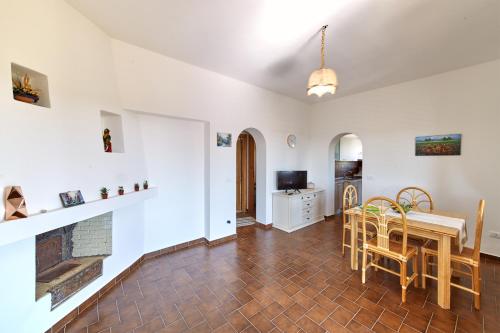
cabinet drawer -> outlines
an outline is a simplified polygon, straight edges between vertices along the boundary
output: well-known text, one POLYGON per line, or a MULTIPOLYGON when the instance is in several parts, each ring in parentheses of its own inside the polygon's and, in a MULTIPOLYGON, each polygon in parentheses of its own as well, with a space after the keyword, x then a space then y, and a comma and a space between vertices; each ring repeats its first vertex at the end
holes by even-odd
POLYGON ((307 208, 302 211, 302 214, 303 218, 309 216, 314 216, 314 209, 312 208, 307 208))
POLYGON ((314 198, 314 195, 312 194, 305 194, 300 196, 301 200, 305 201, 310 200, 314 198))
POLYGON ((307 223, 309 223, 313 221, 313 217, 310 215, 308 216, 303 216, 303 220, 302 218, 304 224, 307 223))
POLYGON ((303 201, 302 206, 303 209, 308 209, 313 207, 314 206, 313 201, 314 200, 309 200, 307 201, 303 201))

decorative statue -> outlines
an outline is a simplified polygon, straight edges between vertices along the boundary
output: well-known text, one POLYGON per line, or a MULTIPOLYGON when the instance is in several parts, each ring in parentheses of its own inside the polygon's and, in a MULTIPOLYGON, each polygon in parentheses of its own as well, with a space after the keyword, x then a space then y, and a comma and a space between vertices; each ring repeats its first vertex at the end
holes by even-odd
POLYGON ((103 137, 104 151, 107 152, 112 152, 112 147, 110 131, 108 128, 106 128, 103 133, 103 137))

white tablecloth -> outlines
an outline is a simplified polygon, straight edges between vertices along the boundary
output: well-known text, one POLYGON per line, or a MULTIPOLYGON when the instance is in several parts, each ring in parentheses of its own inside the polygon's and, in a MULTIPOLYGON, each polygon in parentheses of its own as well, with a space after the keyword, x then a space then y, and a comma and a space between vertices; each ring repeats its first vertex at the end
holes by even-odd
MULTIPOLYGON (((428 213, 413 211, 411 211, 406 214, 407 218, 416 221, 434 224, 440 225, 457 229, 459 232, 458 242, 460 253, 463 247, 467 240, 466 221, 463 219, 450 217, 428 213)), ((400 214, 388 210, 385 215, 400 216, 400 214)))

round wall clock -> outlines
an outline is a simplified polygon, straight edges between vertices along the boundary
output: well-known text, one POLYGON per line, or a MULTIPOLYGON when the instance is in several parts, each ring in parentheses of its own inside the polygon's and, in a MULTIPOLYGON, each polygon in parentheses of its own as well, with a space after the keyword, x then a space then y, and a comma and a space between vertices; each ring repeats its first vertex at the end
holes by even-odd
POLYGON ((297 140, 295 135, 291 134, 289 135, 288 135, 287 139, 287 143, 290 148, 295 148, 296 146, 296 140, 297 140))

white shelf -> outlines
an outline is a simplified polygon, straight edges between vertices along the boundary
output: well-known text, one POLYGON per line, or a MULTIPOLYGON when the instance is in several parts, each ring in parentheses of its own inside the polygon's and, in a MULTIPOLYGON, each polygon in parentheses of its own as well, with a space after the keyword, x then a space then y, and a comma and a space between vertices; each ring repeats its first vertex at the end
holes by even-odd
POLYGON ((35 236, 42 233, 84 220, 104 213, 135 204, 156 196, 158 192, 158 188, 154 187, 136 192, 127 193, 122 196, 114 196, 104 200, 100 199, 80 205, 67 208, 58 208, 44 213, 40 213, 31 215, 27 218, 0 222, 0 246, 6 245, 35 236))

